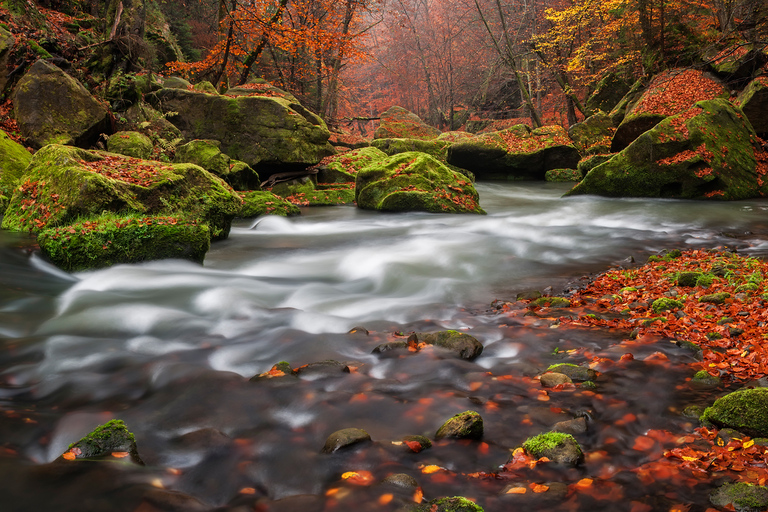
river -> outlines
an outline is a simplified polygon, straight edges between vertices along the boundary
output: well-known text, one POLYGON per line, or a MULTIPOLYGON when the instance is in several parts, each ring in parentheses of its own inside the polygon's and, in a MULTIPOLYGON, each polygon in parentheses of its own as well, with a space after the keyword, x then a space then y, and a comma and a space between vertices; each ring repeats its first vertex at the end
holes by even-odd
POLYGON ((539 183, 482 183, 477 186, 487 216, 374 213, 347 207, 306 208, 298 218, 267 217, 236 221, 228 240, 214 244, 203 266, 181 261, 152 262, 68 275, 42 261, 29 237, 0 231, 0 476, 3 510, 399 510, 413 490, 377 485, 353 485, 341 478, 346 471, 369 471, 377 481, 397 472, 415 476, 426 498, 465 495, 492 512, 514 505, 503 492, 511 481, 476 474, 495 472, 526 437, 549 430, 554 422, 584 414, 590 418, 590 431, 579 438, 589 457, 581 469, 551 469, 534 477, 567 484, 599 475, 616 495, 555 495, 523 503, 530 510, 669 510, 676 502, 706 509, 707 488, 678 489, 645 483, 631 471, 650 455, 631 450, 632 438, 648 429, 691 430, 692 424, 675 412, 700 396, 675 390, 691 359, 671 345, 638 347, 635 357, 663 350, 676 365, 656 369, 648 365, 600 376, 597 395, 575 394, 556 404, 539 402, 530 380, 572 349, 568 361, 577 363, 584 347, 597 354, 610 353, 616 336, 599 332, 565 333, 501 314, 491 305, 495 299, 513 300, 519 291, 572 288, 587 274, 645 259, 663 249, 729 246, 756 257, 768 254, 768 203, 758 200, 727 203, 581 197, 559 199, 567 185, 539 183), (135 435, 144 468, 123 462, 50 464, 84 434, 111 418, 122 418, 135 435), (472 363, 430 351, 401 357, 376 357, 371 350, 400 332, 463 329, 486 345, 483 354, 472 363), (468 409, 479 411, 485 420, 484 442, 441 441, 419 454, 407 452, 399 442, 405 434, 432 437, 445 418, 468 409), (354 363, 356 373, 248 382, 283 359, 294 367, 329 359, 354 363), (349 426, 367 430, 374 441, 359 448, 327 455, 319 453, 329 433, 349 426), (620 428, 615 424, 630 409, 640 420, 620 428), (443 468, 436 473, 424 473, 424 466, 443 468))

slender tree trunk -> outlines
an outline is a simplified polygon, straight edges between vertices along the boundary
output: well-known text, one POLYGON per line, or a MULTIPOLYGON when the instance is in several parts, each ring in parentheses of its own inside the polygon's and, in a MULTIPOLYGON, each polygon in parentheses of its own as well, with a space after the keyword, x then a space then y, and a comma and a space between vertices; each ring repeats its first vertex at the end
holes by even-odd
MULTIPOLYGON (((234 12, 237 7, 237 0, 232 0, 231 8, 232 8, 229 14, 229 23, 225 46, 224 54, 220 68, 212 80, 213 84, 218 89, 223 75, 226 71, 231 50, 231 46, 234 34, 234 12)), ((219 14, 221 17, 221 10, 219 14)))
POLYGON ((237 85, 244 85, 247 81, 252 67, 260 57, 268 41, 268 31, 272 29, 278 22, 281 19, 289 0, 281 0, 277 10, 268 21, 263 30, 264 31, 260 40, 255 49, 249 53, 244 62, 244 68, 237 85))
POLYGON ((338 105, 338 83, 344 55, 344 44, 349 32, 351 22, 353 18, 356 5, 356 0, 347 0, 345 7, 345 14, 343 19, 340 46, 336 56, 331 64, 331 74, 328 88, 326 106, 325 104, 326 120, 332 120, 337 117, 338 105))

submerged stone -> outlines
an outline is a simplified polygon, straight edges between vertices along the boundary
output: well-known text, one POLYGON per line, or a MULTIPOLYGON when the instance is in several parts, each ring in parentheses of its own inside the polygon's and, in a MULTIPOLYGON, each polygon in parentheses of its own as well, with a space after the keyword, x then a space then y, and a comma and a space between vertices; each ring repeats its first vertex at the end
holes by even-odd
POLYGON ((448 437, 464 439, 481 439, 484 431, 483 420, 479 413, 472 411, 466 411, 457 414, 446 421, 438 430, 435 435, 435 439, 439 440, 448 437))
POLYGON ((357 428, 346 428, 332 433, 327 439, 324 446, 321 451, 323 453, 329 454, 360 443, 372 441, 370 435, 364 430, 357 428))
POLYGON ((523 444, 523 449, 532 456, 537 458, 546 457, 552 461, 559 464, 575 467, 584 461, 584 455, 578 442, 569 434, 554 432, 549 432, 527 439, 523 444))

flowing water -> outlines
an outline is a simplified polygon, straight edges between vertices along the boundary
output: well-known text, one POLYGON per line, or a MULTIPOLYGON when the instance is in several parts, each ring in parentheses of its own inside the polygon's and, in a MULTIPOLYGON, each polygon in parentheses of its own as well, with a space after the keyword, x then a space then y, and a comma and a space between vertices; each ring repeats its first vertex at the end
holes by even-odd
POLYGON ((568 362, 580 363, 589 353, 616 356, 617 335, 592 331, 566 333, 501 313, 490 305, 494 299, 513 300, 518 292, 552 286, 556 294, 584 275, 670 248, 706 248, 727 245, 758 257, 768 252, 768 203, 759 200, 727 203, 560 197, 567 186, 537 183, 477 185, 487 216, 372 213, 348 207, 307 208, 300 218, 267 217, 235 222, 229 240, 214 244, 203 266, 181 261, 161 261, 69 275, 42 261, 29 238, 0 231, 0 482, 2 510, 398 510, 414 490, 383 485, 357 486, 340 478, 347 471, 369 471, 377 481, 397 472, 415 476, 426 498, 459 495, 470 497, 491 512, 521 505, 530 510, 631 509, 630 502, 642 503, 640 510, 669 510, 671 503, 687 503, 704 511, 707 487, 677 488, 650 483, 631 470, 652 456, 632 448, 632 439, 650 429, 686 432, 694 426, 679 414, 680 407, 703 397, 675 387, 685 378, 690 357, 668 342, 635 349, 635 358, 663 350, 674 364, 662 367, 644 364, 600 375, 597 393, 577 393, 543 404, 531 379, 572 349, 568 362), (513 480, 477 474, 496 471, 527 436, 549 430, 556 421, 588 415, 591 430, 578 438, 589 455, 580 469, 551 469, 524 478, 569 484, 597 475, 611 485, 605 496, 543 493, 528 500, 503 493, 513 480), (123 419, 135 435, 145 467, 122 462, 51 464, 70 444, 110 418, 123 419), (399 357, 376 357, 371 350, 400 332, 457 329, 473 334, 486 348, 473 363, 431 351, 399 357), (406 434, 432 437, 445 418, 471 408, 485 417, 484 441, 440 441, 421 453, 411 453, 398 443, 406 434), (354 363, 357 372, 248 381, 283 359, 295 367, 328 359, 354 363), (328 434, 348 426, 367 429, 374 442, 329 455, 319 453, 328 434), (619 421, 629 410, 639 419, 629 424, 619 421), (431 464, 444 469, 427 475, 422 468, 431 464))

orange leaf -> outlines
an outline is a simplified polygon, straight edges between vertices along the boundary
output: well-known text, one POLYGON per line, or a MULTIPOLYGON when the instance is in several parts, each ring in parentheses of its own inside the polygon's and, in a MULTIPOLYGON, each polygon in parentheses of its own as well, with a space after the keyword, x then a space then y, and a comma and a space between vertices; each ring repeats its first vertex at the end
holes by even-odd
POLYGON ((525 494, 528 490, 524 487, 512 487, 506 491, 506 494, 525 494))
POLYGON ((647 436, 637 436, 635 440, 634 444, 632 448, 638 451, 647 451, 655 446, 655 441, 647 436))
POLYGON ((64 459, 72 461, 71 460, 76 460, 76 455, 70 451, 66 451, 62 456, 64 459))
POLYGON ((129 456, 129 452, 112 452, 111 455, 112 457, 119 458, 124 458, 129 456))
POLYGON ((589 478, 583 478, 576 483, 575 486, 578 489, 583 490, 587 489, 591 487, 593 483, 593 480, 589 478))

